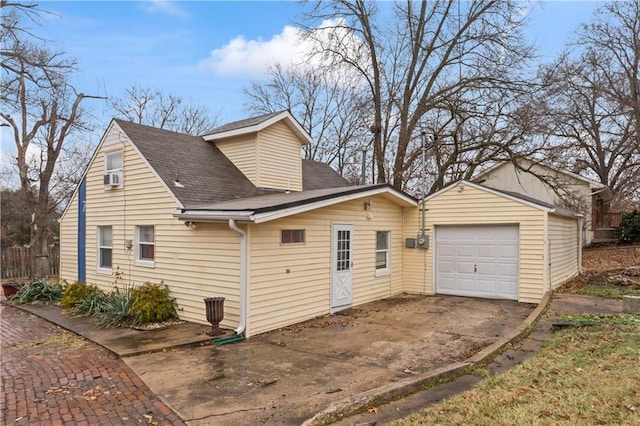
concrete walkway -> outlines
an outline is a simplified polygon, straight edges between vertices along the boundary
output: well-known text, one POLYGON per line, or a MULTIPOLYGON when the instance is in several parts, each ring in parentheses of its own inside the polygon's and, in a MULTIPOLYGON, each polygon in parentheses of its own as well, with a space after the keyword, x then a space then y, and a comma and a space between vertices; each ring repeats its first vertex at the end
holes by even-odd
POLYGON ((27 304, 14 306, 34 314, 77 334, 104 347, 120 357, 126 357, 175 348, 176 347, 194 345, 211 342, 211 338, 206 333, 212 327, 199 324, 184 322, 169 327, 146 331, 142 331, 129 328, 104 328, 97 325, 95 319, 88 317, 72 316, 57 306, 42 304, 27 304))
MULTIPOLYGON (((229 424, 320 424, 399 396, 412 393, 422 385, 447 377, 460 375, 473 364, 491 359, 507 345, 518 340, 539 317, 549 301, 549 296, 538 307, 514 302, 442 296, 400 296, 361 306, 340 313, 253 337, 243 342, 220 347, 209 345, 208 326, 187 323, 151 331, 97 328, 91 319, 68 317, 57 306, 27 305, 22 308, 84 336, 118 354, 157 395, 190 425, 229 424)), ((556 295, 551 307, 542 319, 550 318, 550 312, 573 313, 591 312, 597 308, 604 312, 619 312, 622 301, 609 301, 570 295, 556 295)), ((340 424, 355 424, 390 420, 426 405, 424 398, 411 397, 402 399, 408 407, 401 410, 391 404, 379 407, 378 414, 364 414, 343 420, 340 424), (385 418, 387 410, 392 416, 385 418)), ((550 322, 540 321, 529 339, 547 339, 539 331, 550 334, 550 322)), ((503 363, 506 370, 510 363, 501 361, 503 354, 491 365, 503 363)), ((440 386, 430 392, 443 391, 440 386)))

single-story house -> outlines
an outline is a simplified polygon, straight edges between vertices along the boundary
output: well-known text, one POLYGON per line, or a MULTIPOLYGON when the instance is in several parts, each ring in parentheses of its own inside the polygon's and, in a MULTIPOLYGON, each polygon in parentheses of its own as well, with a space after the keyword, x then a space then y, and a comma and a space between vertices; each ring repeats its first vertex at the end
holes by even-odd
POLYGON ((226 124, 200 136, 191 136, 115 119, 108 126, 60 222, 61 279, 95 284, 108 291, 116 281, 121 286, 164 281, 175 299, 181 319, 207 324, 203 298, 225 296, 225 320, 220 324, 248 337, 321 315, 402 293, 433 294, 438 293, 539 302, 546 290, 579 273, 579 215, 526 197, 462 181, 448 187, 426 199, 424 206, 416 199, 385 184, 353 186, 325 164, 301 159, 301 146, 312 142, 310 137, 287 110, 226 124))
POLYGON ((603 184, 572 172, 554 167, 542 162, 526 158, 519 158, 500 162, 479 174, 472 180, 490 187, 524 194, 550 204, 562 206, 581 213, 585 216, 584 227, 583 244, 588 245, 594 242, 615 240, 615 229, 620 223, 620 213, 610 211, 609 206, 612 196, 611 190, 603 184))

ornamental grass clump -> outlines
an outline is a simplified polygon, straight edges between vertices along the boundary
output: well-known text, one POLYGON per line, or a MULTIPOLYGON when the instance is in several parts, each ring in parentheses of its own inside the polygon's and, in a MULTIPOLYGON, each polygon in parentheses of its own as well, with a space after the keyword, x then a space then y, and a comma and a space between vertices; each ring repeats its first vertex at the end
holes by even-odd
POLYGON ((21 287, 17 293, 11 297, 11 301, 16 304, 39 303, 52 303, 60 301, 63 293, 62 287, 56 283, 51 283, 44 280, 36 280, 21 287))
POLYGON ((133 318, 131 310, 133 303, 132 293, 135 287, 123 286, 122 289, 116 286, 114 290, 107 294, 101 304, 97 313, 98 321, 98 325, 108 327, 118 326, 126 323, 130 323, 133 318))
POLYGON ((140 325, 157 322, 161 322, 177 318, 177 314, 175 304, 175 299, 170 296, 168 287, 164 284, 156 284, 147 282, 142 285, 131 290, 131 296, 133 300, 131 311, 135 325, 140 325))
POLYGON ((73 314, 81 316, 97 316, 101 312, 102 308, 106 301, 109 296, 101 290, 96 287, 97 291, 86 294, 83 298, 78 301, 71 310, 73 314))

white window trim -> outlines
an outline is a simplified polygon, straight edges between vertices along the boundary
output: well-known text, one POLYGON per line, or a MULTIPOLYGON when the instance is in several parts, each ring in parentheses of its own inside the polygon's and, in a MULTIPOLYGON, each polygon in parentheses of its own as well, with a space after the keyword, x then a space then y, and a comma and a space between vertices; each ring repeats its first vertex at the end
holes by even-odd
POLYGON ((375 244, 376 248, 375 252, 376 254, 376 259, 379 252, 386 252, 386 268, 377 269, 375 263, 375 257, 374 260, 375 276, 377 277, 391 274, 391 231, 385 231, 381 230, 376 232, 375 236, 376 240, 375 244), (379 250, 377 247, 377 232, 386 232, 387 236, 387 249, 383 250, 379 250))
POLYGON ((116 169, 108 169, 107 167, 108 161, 108 157, 115 155, 115 154, 119 154, 121 158, 121 165, 123 162, 123 153, 122 149, 117 149, 119 150, 116 150, 105 152, 104 157, 104 169, 105 173, 122 171, 123 167, 121 166, 120 168, 116 169))
POLYGON ((120 182, 118 186, 115 186, 115 188, 123 188, 123 175, 124 157, 124 153, 122 149, 116 150, 105 152, 104 157, 104 174, 113 173, 118 173, 120 176, 120 182), (108 157, 116 154, 120 154, 121 160, 121 167, 116 169, 108 169, 107 167, 108 161, 108 157))
POLYGON ((109 225, 102 225, 96 227, 96 272, 104 274, 112 275, 113 261, 113 226, 109 225), (110 246, 111 250, 111 254, 112 268, 101 267, 101 248, 109 246, 102 246, 101 235, 101 231, 100 233, 101 228, 105 228, 110 226, 111 230, 112 245, 110 246))
POLYGON ((155 267, 156 248, 155 225, 135 225, 134 246, 134 264, 138 266, 147 267, 155 267), (140 227, 153 227, 154 235, 154 240, 153 244, 154 248, 154 260, 140 259, 140 227))

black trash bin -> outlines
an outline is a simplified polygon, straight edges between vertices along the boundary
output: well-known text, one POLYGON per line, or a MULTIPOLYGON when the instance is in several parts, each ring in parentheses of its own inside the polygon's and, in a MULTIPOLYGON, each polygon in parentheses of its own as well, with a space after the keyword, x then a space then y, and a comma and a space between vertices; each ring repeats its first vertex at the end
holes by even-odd
POLYGON ((223 333, 219 327, 219 323, 223 320, 224 316, 224 297, 214 297, 210 298, 206 298, 204 299, 206 310, 206 315, 207 321, 211 323, 212 327, 211 331, 207 333, 211 336, 219 335, 223 333))

